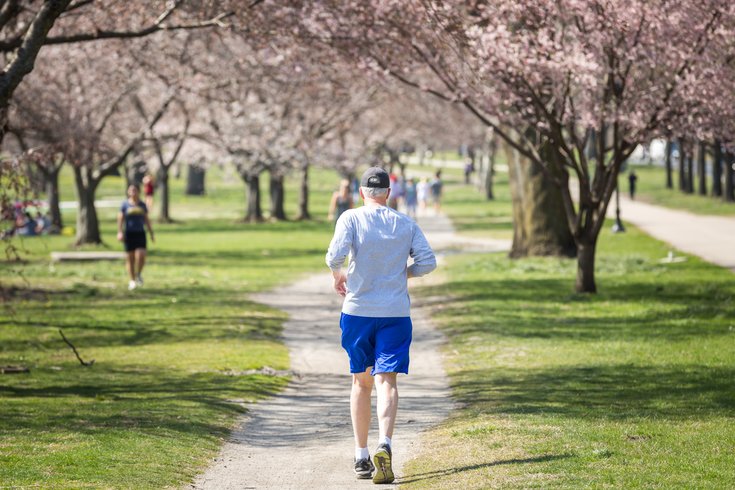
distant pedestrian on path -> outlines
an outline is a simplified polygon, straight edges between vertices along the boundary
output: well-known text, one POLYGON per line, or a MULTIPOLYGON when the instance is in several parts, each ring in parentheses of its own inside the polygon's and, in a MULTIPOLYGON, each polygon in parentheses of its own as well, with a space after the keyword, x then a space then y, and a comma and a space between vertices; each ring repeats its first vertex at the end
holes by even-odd
POLYGON ((471 159, 467 159, 464 168, 465 184, 470 184, 470 181, 471 175, 474 171, 474 167, 473 163, 471 159))
POLYGON ((347 210, 353 208, 353 201, 350 186, 350 181, 347 179, 343 179, 340 183, 339 189, 333 193, 328 213, 328 220, 338 220, 341 215, 347 210))
POLYGON ((419 208, 422 212, 426 209, 427 205, 429 190, 429 183, 427 178, 423 176, 417 185, 417 199, 419 204, 419 208))
POLYGON ((392 464, 392 439, 398 404, 397 373, 408 373, 409 351, 412 335, 407 279, 424 275, 436 269, 435 256, 420 228, 413 220, 387 206, 390 190, 390 176, 380 167, 371 167, 362 175, 360 193, 365 206, 344 212, 337 222, 335 232, 326 255, 326 263, 332 271, 335 291, 344 298, 340 322, 342 345, 348 353, 350 368, 353 377, 350 405, 355 444, 355 473, 359 479, 373 478, 373 483, 391 483, 394 479, 392 464), (374 383, 377 384, 377 413, 379 424, 379 443, 371 461, 368 449, 368 436, 371 414, 371 396, 374 383), (342 267, 349 254, 351 258, 346 273, 342 267), (413 264, 407 267, 408 257, 413 257, 413 264))
POLYGON ((406 214, 413 219, 416 220, 417 216, 418 194, 417 191, 417 180, 414 178, 408 180, 405 186, 405 196, 406 214))
POLYGON ((441 179, 441 170, 438 170, 435 175, 434 179, 430 182, 429 187, 436 214, 439 214, 441 207, 441 201, 443 189, 443 183, 441 179))
POLYGON ((129 277, 129 284, 128 289, 132 290, 143 285, 142 271, 145 264, 147 244, 145 231, 147 227, 152 242, 155 242, 154 235, 148 215, 148 209, 145 203, 140 200, 140 191, 138 185, 130 185, 127 191, 128 199, 122 203, 117 219, 118 231, 117 237, 119 241, 123 241, 127 253, 126 260, 126 267, 129 277))
POLYGON ((635 198, 636 186, 637 180, 638 178, 636 174, 632 169, 629 173, 628 177, 629 183, 629 191, 630 199, 634 199, 635 198))

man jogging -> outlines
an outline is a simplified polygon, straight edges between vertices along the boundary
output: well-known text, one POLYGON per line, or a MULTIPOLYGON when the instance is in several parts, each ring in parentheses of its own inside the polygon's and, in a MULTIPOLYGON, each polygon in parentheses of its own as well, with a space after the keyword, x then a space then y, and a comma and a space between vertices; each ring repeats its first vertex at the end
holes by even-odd
POLYGON ((340 321, 342 345, 348 353, 353 381, 350 402, 352 423, 355 440, 355 471, 358 478, 373 478, 373 483, 390 483, 394 480, 391 442, 398 406, 397 373, 408 373, 409 351, 412 335, 407 278, 423 276, 436 268, 436 260, 432 250, 418 225, 408 217, 388 207, 390 180, 388 173, 378 167, 372 167, 363 174, 360 185, 360 195, 364 201, 363 207, 345 211, 336 224, 335 232, 326 256, 326 262, 332 271, 335 292, 345 297, 340 321), (371 461, 368 449, 368 433, 371 415, 371 396, 374 382, 377 386, 377 411, 380 435, 378 447, 371 461), (349 253, 350 259, 346 273, 342 267, 349 253), (408 257, 413 257, 413 265, 407 266, 408 257))

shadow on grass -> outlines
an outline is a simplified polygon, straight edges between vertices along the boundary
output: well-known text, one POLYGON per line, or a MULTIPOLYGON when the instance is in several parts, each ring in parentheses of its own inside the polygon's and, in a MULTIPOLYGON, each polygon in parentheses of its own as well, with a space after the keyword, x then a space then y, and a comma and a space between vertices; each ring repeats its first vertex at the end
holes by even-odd
POLYGON ((146 289, 144 295, 132 296, 124 293, 112 295, 105 291, 90 296, 80 295, 75 287, 62 292, 51 292, 47 298, 53 303, 28 302, 13 316, 0 319, 0 327, 16 327, 27 329, 23 337, 8 336, 2 339, 2 352, 20 352, 30 347, 54 350, 66 348, 55 329, 62 328, 79 349, 95 347, 130 346, 198 341, 239 340, 279 340, 285 315, 262 305, 245 299, 242 293, 228 289, 213 288, 199 285, 177 289, 146 289), (30 331, 44 332, 49 332, 47 337, 27 336, 30 331))
POLYGON ((548 462, 572 457, 566 453, 559 455, 547 455, 520 459, 518 458, 471 465, 459 467, 446 468, 428 472, 406 475, 397 479, 396 483, 401 484, 406 484, 426 480, 448 476, 464 472, 504 465, 516 465, 548 462))
POLYGON ((696 416, 732 415, 735 405, 735 369, 695 365, 671 366, 616 364, 548 368, 539 370, 514 368, 459 371, 454 377, 453 387, 460 400, 468 405, 470 410, 484 413, 513 414, 551 414, 584 419, 617 419, 655 417, 682 419, 696 416))
POLYGON ((665 283, 628 281, 622 284, 612 280, 607 280, 605 292, 595 296, 578 294, 570 292, 570 281, 566 279, 544 278, 523 278, 514 280, 454 281, 444 286, 425 288, 425 295, 436 299, 424 303, 441 311, 441 316, 463 318, 462 322, 449 324, 445 329, 450 335, 480 333, 521 338, 595 340, 626 339, 630 340, 660 338, 669 341, 730 334, 723 326, 724 319, 735 317, 735 304, 731 288, 726 281, 719 283, 711 281, 697 291, 697 285, 690 282, 675 282, 670 280, 665 283), (459 301, 447 302, 445 298, 448 291, 459 301), (631 307, 638 310, 634 313, 630 312, 631 307))
POLYGON ((55 380, 58 374, 39 375, 34 381, 35 386, 0 386, 0 397, 4 399, 4 412, 0 425, 0 433, 10 434, 26 431, 101 433, 113 429, 127 430, 131 429, 154 430, 159 433, 178 432, 226 437, 230 428, 224 421, 227 414, 238 414, 245 411, 242 405, 227 400, 233 398, 250 400, 272 395, 283 387, 284 379, 260 375, 240 376, 226 376, 215 373, 201 373, 172 375, 170 371, 102 370, 95 366, 95 371, 86 371, 76 379, 55 380), (219 415, 214 418, 201 415, 213 411, 219 415), (38 399, 46 400, 42 406, 38 406, 38 399))

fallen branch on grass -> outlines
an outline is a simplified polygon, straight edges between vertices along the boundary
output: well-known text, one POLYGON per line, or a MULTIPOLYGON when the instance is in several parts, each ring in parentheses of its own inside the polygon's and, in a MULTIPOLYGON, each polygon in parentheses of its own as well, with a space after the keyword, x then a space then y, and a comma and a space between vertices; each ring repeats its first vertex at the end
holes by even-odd
POLYGON ((62 330, 63 329, 59 329, 59 332, 62 338, 65 342, 66 344, 70 346, 79 361, 83 366, 88 367, 93 365, 95 361, 93 358, 90 362, 86 362, 82 359, 74 345, 67 339, 62 330))

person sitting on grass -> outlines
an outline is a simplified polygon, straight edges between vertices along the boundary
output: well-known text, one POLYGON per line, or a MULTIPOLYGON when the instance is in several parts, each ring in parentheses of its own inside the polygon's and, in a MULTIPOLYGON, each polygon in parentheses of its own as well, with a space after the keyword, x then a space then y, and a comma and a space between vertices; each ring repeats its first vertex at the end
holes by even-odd
POLYGON ((148 210, 146 204, 140 200, 140 191, 138 185, 130 185, 127 191, 128 199, 123 202, 117 218, 118 230, 117 239, 124 242, 126 254, 126 266, 130 281, 127 289, 132 290, 143 285, 142 271, 145 264, 147 246, 145 229, 147 228, 152 242, 156 241, 148 215, 148 210))

